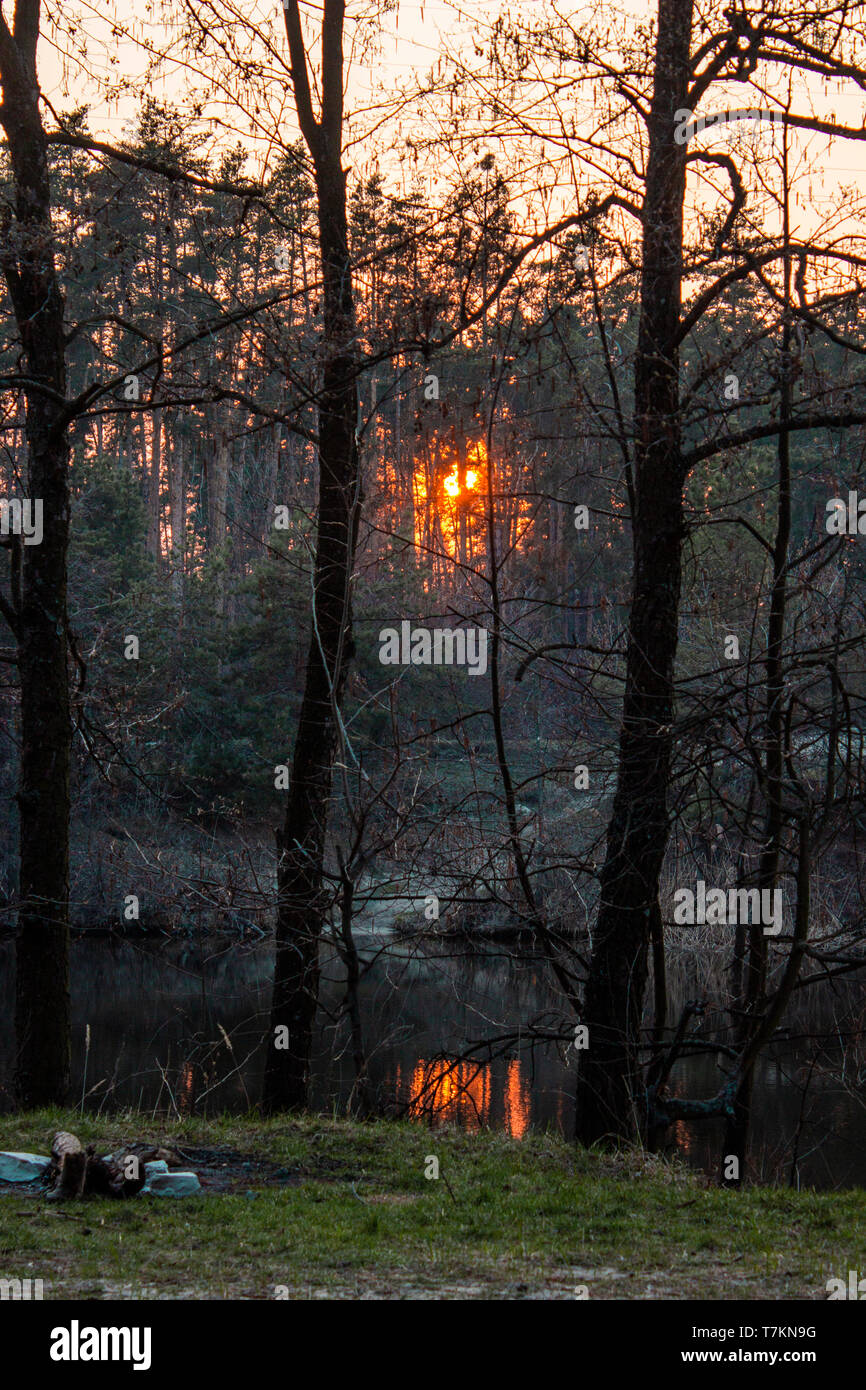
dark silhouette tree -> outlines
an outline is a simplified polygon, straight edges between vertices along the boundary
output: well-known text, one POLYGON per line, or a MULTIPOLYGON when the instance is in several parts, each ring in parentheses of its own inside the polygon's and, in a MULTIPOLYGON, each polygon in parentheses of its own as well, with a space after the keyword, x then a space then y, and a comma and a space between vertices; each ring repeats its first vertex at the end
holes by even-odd
POLYGON ((314 114, 308 61, 297 0, 289 0, 285 15, 297 116, 314 165, 322 288, 323 339, 318 414, 319 487, 315 565, 312 588, 312 627, 300 716, 296 734, 285 824, 278 838, 278 901, 276 961, 263 1101, 268 1111, 306 1106, 311 1043, 318 994, 318 956, 327 898, 324 888, 323 867, 334 759, 340 736, 340 705, 352 651, 351 584, 361 502, 361 484, 356 429, 358 416, 357 355, 345 172, 342 164, 344 0, 325 0, 321 25, 321 112, 314 114), (287 1029, 286 1046, 275 1046, 282 1028, 287 1029))
POLYGON ((21 699, 20 785, 17 796, 20 829, 19 910, 16 958, 16 1093, 22 1105, 61 1103, 66 1099, 70 1064, 69 936, 68 932, 70 755, 72 733, 68 676, 67 559, 70 514, 68 429, 72 414, 67 397, 63 298, 57 276, 47 146, 39 108, 40 93, 36 62, 40 23, 40 0, 17 0, 12 29, 0 11, 0 121, 7 140, 14 187, 14 207, 4 207, 0 260, 20 339, 20 372, 16 384, 24 392, 27 451, 27 497, 43 509, 41 542, 22 545, 20 537, 10 537, 12 572, 11 603, 3 602, 3 612, 16 637, 21 699))

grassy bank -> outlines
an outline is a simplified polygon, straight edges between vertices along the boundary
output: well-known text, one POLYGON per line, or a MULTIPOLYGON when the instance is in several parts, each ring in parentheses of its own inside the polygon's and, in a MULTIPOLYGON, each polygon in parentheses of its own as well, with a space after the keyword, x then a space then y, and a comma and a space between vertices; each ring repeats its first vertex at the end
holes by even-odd
POLYGON ((864 1266, 866 1193, 832 1194, 753 1188, 738 1194, 712 1189, 684 1169, 638 1153, 607 1157, 575 1150, 559 1138, 534 1134, 519 1142, 494 1134, 475 1135, 387 1122, 366 1125, 318 1117, 168 1122, 133 1113, 96 1119, 47 1111, 0 1118, 0 1148, 47 1152, 55 1129, 69 1128, 103 1152, 138 1138, 213 1149, 213 1172, 226 1175, 198 1198, 143 1198, 52 1204, 20 1186, 0 1192, 0 1278, 43 1278, 46 1297, 256 1298, 291 1297, 574 1297, 583 1285, 592 1298, 825 1298, 826 1279, 864 1266), (440 1179, 425 1178, 428 1155, 438 1158, 440 1179))

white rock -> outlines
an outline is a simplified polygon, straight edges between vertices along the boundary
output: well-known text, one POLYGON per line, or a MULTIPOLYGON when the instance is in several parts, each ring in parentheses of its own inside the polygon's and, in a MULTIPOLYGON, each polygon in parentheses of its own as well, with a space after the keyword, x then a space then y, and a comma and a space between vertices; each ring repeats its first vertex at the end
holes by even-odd
MULTIPOLYGON (((170 1195, 178 1197, 192 1196, 201 1191, 201 1186, 197 1176, 194 1172, 176 1171, 160 1171, 148 1174, 147 1182, 142 1190, 143 1193, 155 1195, 170 1195)), ((162 1161, 157 1161, 153 1164, 148 1164, 147 1168, 156 1167, 162 1161)))
POLYGON ((47 1157, 24 1152, 0 1152, 0 1179, 10 1182, 30 1182, 40 1177, 51 1160, 47 1157))

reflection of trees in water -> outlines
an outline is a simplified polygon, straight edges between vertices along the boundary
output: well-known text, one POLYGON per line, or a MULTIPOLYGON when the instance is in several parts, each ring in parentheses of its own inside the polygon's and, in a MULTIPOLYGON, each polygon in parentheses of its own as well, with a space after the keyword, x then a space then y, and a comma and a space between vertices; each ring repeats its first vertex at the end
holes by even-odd
MULTIPOLYGON (((531 1097, 525 1064, 518 1057, 507 1061, 503 1070, 492 1063, 475 1063, 441 1057, 417 1061, 412 1076, 407 1111, 412 1118, 425 1119, 432 1123, 455 1123, 471 1133, 496 1123, 497 1110, 501 1111, 501 1126, 513 1138, 522 1138, 530 1123, 531 1097), (501 1099, 501 1105, 497 1107, 493 1098, 501 1099)), ((398 1084, 397 1099, 402 1100, 398 1084)))
MULTIPOLYGON (((564 1049, 573 1031, 560 999, 531 951, 501 945, 494 950, 450 950, 444 945, 429 951, 384 956, 369 970, 362 989, 365 1035, 375 1041, 368 1058, 370 1079, 381 1110, 439 1122, 450 1121, 471 1130, 488 1125, 520 1136, 530 1123, 561 1124, 574 1082, 574 1063, 564 1049)), ((323 1038, 332 1035, 324 1074, 319 1074, 316 1103, 328 1105, 346 1098, 351 1082, 346 1025, 330 1025, 323 1030, 323 1038)), ((325 1010, 333 1015, 341 997, 341 986, 334 978, 321 990, 325 1010)))
MULTIPOLYGON (((420 1122, 455 1124, 471 1132, 487 1126, 520 1137, 531 1124, 571 1134, 576 1053, 550 1035, 571 1036, 558 996, 531 953, 501 945, 491 951, 388 952, 371 965, 360 988, 365 1027, 371 1040, 370 1071, 378 1103, 386 1112, 407 1114, 420 1122), (469 1043, 488 1038, 489 1047, 467 1057, 469 1043)), ((85 1026, 91 1027, 87 1108, 132 1104, 189 1114, 218 1110, 243 1112, 256 1094, 262 1059, 257 1049, 266 1005, 271 953, 266 947, 221 950, 212 943, 203 955, 190 946, 153 947, 102 939, 73 945, 74 1085, 81 1087, 85 1026)), ((766 1180, 789 1181, 794 1157, 798 1182, 823 1186, 866 1182, 866 1043, 862 989, 838 980, 833 988, 803 990, 789 1014, 790 1044, 772 1048, 759 1063, 756 1088, 755 1167, 766 1180), (835 1030, 847 1038, 845 1047, 821 1042, 835 1030)), ((324 982, 315 1057, 315 1103, 328 1110, 346 1101, 353 1079, 347 1024, 338 1017, 345 985, 332 965, 324 982)), ((678 1124, 672 1131, 676 1151, 696 1166, 714 1173, 723 1133, 718 1122, 710 1125, 678 1124)), ((672 1081, 672 1094, 713 1094, 718 1074, 713 1053, 678 1062, 672 1081)), ((11 971, 2 968, 11 945, 0 942, 0 1080, 8 1086, 13 1049, 11 971)))
MULTIPOLYGON (((155 946, 102 938, 72 944, 73 1092, 81 1094, 85 1029, 90 1024, 90 1045, 87 1072, 88 1106, 155 1106, 183 1114, 217 1109, 244 1110, 248 1105, 265 1012, 265 980, 270 958, 264 951, 225 949, 211 939, 202 951, 188 944, 155 946)), ((0 967, 0 1081, 8 1085, 13 1047, 11 1020, 11 971, 0 967)))

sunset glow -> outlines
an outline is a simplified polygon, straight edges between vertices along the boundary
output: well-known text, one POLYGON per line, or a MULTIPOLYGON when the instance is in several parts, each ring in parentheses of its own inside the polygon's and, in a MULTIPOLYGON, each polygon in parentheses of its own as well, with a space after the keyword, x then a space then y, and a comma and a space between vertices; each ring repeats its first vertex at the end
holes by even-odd
POLYGON ((487 455, 484 440, 467 441, 456 448, 451 440, 433 436, 415 462, 413 485, 416 545, 421 549, 432 549, 444 557, 470 563, 477 554, 484 554, 484 533, 486 520, 487 455))
POLYGON ((437 1123, 454 1123, 473 1133, 498 1120, 513 1138, 522 1138, 530 1122, 530 1093, 520 1059, 509 1060, 504 1078, 489 1064, 474 1064, 438 1058, 428 1061, 420 1059, 413 1070, 409 1113, 412 1118, 432 1117, 437 1123))
MULTIPOLYGON (((459 476, 456 466, 444 481, 444 488, 447 494, 452 497, 458 496, 461 491, 459 476)), ((477 470, 467 470, 465 476, 465 489, 474 490, 476 486, 478 475, 477 470)))

